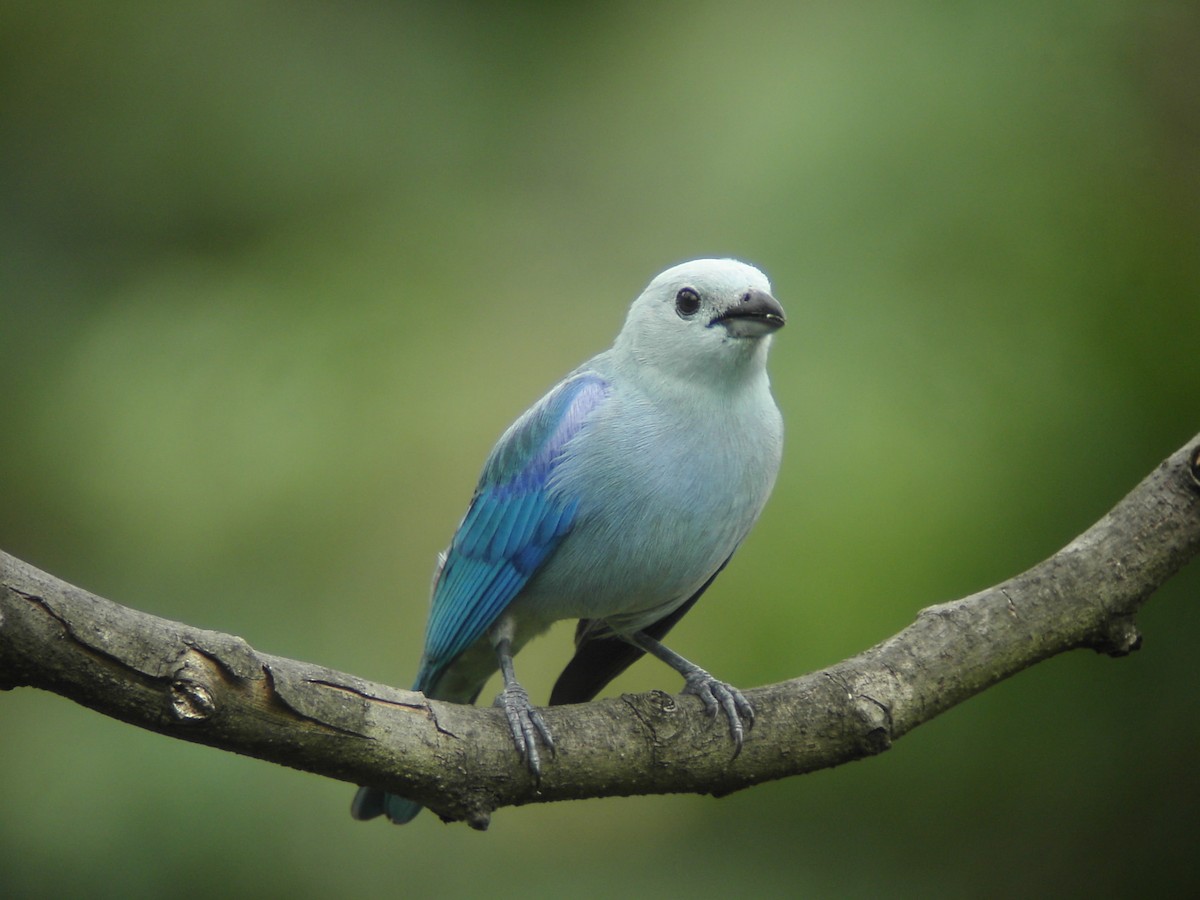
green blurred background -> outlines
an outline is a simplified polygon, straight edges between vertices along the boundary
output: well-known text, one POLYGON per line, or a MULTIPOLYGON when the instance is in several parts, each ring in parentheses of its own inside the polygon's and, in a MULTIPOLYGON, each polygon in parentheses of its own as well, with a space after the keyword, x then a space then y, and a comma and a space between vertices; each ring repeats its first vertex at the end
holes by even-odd
MULTIPOLYGON (((1200 327, 1200 11, 1190 2, 682 4, 76 3, 0 3, 0 547, 66 579, 138 609, 245 636, 255 647, 407 686, 419 655, 432 562, 462 514, 481 461, 502 428, 564 372, 611 342, 629 302, 658 270, 687 257, 735 254, 765 268, 790 316, 773 349, 773 384, 789 430, 782 477, 760 526, 703 604, 674 632, 674 647, 742 687, 782 680, 856 653, 909 623, 920 607, 975 591, 1036 563, 1086 527, 1198 429, 1196 348, 1200 327)), ((1045 663, 917 730, 881 758, 729 796, 616 799, 502 810, 485 836, 426 815, 404 830, 349 820, 350 786, 140 731, 32 689, 0 695, 0 892, 8 896, 506 896, 1113 896, 1194 889, 1200 736, 1194 691, 1200 577, 1193 568, 1161 590, 1143 614, 1144 650, 1118 662, 1083 651, 1045 663)), ((530 692, 543 699, 569 652, 569 625, 528 648, 517 663, 530 692)), ((641 662, 612 691, 679 687, 664 667, 641 662)))

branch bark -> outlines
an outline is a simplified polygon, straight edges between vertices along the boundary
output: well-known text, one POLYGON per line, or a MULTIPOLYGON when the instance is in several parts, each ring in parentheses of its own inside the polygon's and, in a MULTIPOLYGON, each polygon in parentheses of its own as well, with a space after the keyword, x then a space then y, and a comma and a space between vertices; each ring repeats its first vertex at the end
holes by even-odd
POLYGON ((239 637, 200 629, 130 609, 88 593, 0 551, 0 689, 33 686, 60 694, 105 714, 151 730, 357 784, 374 784, 419 801, 447 820, 462 820, 483 829, 493 809, 516 804, 604 796, 680 792, 724 794, 758 783, 825 768, 879 753, 913 728, 1024 668, 1069 649, 1086 648, 1121 656, 1141 643, 1133 617, 1144 601, 1200 550, 1200 434, 1164 462, 1096 524, 1046 561, 995 587, 921 611, 911 626, 863 653, 816 673, 746 692, 758 715, 741 754, 733 759, 726 729, 706 717, 697 698, 652 692, 545 710, 559 749, 535 784, 516 756, 500 710, 439 702, 319 666, 257 652, 239 637))

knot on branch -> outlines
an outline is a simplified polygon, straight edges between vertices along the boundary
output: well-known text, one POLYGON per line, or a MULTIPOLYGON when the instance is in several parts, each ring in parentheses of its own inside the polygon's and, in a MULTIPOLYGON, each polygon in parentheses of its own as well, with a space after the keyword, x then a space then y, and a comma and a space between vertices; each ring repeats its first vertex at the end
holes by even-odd
POLYGON ((1193 488, 1200 490, 1200 443, 1191 449, 1189 456, 1189 472, 1193 488))
POLYGON ((1132 617, 1117 617, 1107 620, 1097 638, 1091 643, 1091 647, 1097 652, 1113 657, 1121 657, 1140 649, 1142 636, 1132 617))
POLYGON ((469 827, 477 831, 486 831, 490 824, 490 812, 481 810, 477 810, 467 814, 466 821, 469 827))
POLYGON ((832 700, 841 711, 846 734, 856 749, 853 758, 857 759, 880 754, 891 749, 894 725, 891 706, 886 699, 879 699, 872 694, 878 694, 886 698, 894 693, 888 686, 862 676, 858 673, 833 670, 824 673, 827 686, 833 691, 832 700))
POLYGON ((652 750, 677 738, 686 726, 686 718, 678 716, 679 706, 675 697, 661 690, 654 690, 641 694, 622 694, 621 699, 637 718, 646 737, 647 744, 652 750))
POLYGON ((863 729, 860 740, 860 746, 866 755, 877 755, 890 749, 892 744, 892 732, 893 724, 890 708, 884 703, 868 695, 860 694, 853 697, 852 701, 855 713, 863 729))
POLYGON ((218 676, 209 659, 194 649, 189 649, 183 653, 173 673, 169 688, 171 712, 176 719, 185 722, 198 722, 211 718, 217 711, 213 679, 218 676))

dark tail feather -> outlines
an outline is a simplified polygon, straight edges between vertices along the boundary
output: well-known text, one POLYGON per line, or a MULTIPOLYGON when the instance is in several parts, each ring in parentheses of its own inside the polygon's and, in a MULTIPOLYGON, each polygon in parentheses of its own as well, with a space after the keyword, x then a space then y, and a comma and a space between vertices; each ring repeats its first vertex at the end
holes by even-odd
POLYGON ((645 652, 619 638, 611 637, 587 640, 580 646, 555 683, 549 701, 550 706, 586 702, 592 699, 610 682, 640 657, 645 652))
POLYGON ((352 803, 351 812, 353 818, 357 820, 369 820, 385 814, 389 820, 395 824, 404 824, 412 820, 423 808, 420 804, 383 791, 379 789, 364 786, 359 788, 352 803))
MULTIPOLYGON (((550 706, 586 702, 592 699, 609 683, 640 657, 645 652, 618 637, 586 638, 590 620, 581 620, 577 632, 577 651, 557 680, 551 694, 550 706)), ((660 641, 694 604, 715 579, 728 562, 728 557, 711 577, 685 602, 672 612, 641 631, 660 641)))

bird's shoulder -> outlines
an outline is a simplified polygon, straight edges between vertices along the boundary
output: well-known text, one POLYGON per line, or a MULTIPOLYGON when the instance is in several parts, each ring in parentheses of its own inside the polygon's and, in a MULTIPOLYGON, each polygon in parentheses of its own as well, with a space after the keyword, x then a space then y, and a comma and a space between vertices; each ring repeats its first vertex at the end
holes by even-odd
POLYGON ((568 375, 518 418, 503 434, 491 452, 483 468, 477 490, 482 491, 519 481, 526 486, 545 483, 550 471, 568 443, 611 395, 613 387, 611 381, 593 368, 581 367, 568 375))

